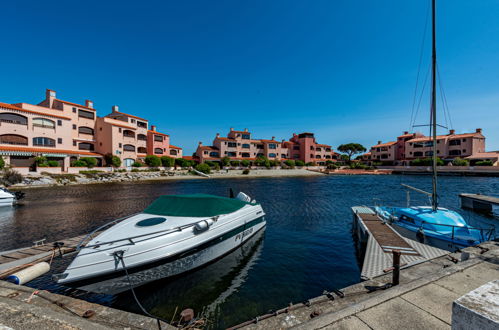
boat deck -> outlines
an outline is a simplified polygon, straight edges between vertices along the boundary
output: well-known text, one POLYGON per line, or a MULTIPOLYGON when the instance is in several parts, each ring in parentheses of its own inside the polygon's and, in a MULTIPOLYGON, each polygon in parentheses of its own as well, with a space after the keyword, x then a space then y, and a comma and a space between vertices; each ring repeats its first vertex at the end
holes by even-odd
POLYGON ((393 257, 392 250, 401 250, 401 266, 402 268, 411 266, 421 262, 448 254, 449 252, 420 243, 406 238, 397 233, 390 225, 384 222, 377 216, 373 210, 367 207, 352 207, 352 211, 354 215, 354 228, 360 241, 365 247, 365 251, 361 275, 362 279, 370 279, 384 274, 389 271, 393 264, 393 257))
POLYGON ((499 198, 497 197, 483 195, 477 194, 463 193, 459 195, 461 202, 461 207, 475 210, 480 212, 491 213, 493 212, 493 206, 499 206, 499 198))

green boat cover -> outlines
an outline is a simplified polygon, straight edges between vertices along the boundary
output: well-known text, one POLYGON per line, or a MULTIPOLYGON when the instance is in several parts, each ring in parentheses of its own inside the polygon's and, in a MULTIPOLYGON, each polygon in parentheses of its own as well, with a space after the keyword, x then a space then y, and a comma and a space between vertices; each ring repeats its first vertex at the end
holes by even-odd
POLYGON ((238 199, 229 198, 206 194, 193 194, 189 195, 165 195, 158 198, 143 211, 146 213, 156 215, 187 217, 212 217, 217 215, 228 214, 236 211, 248 204, 253 205, 250 203, 244 202, 238 199))

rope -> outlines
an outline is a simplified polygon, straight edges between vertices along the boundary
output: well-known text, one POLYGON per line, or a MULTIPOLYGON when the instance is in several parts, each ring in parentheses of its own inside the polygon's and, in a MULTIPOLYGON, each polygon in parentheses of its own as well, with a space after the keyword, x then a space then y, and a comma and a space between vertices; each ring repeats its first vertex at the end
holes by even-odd
POLYGON ((124 259, 123 257, 124 251, 120 250, 121 251, 115 251, 113 254, 114 257, 119 263, 120 261, 125 272, 129 286, 130 291, 131 291, 135 301, 144 314, 152 318, 156 319, 158 327, 159 330, 161 330, 162 329, 160 321, 162 321, 168 324, 168 320, 155 316, 149 313, 143 306, 140 302, 136 294, 131 281, 129 275, 128 271, 125 265, 124 259))

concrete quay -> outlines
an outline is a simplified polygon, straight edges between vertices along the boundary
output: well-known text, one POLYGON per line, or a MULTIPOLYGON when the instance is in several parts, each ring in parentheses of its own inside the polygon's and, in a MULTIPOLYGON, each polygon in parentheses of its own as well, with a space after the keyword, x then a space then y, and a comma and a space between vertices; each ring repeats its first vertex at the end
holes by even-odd
MULTIPOLYGON (((308 305, 302 303, 288 306, 287 311, 265 319, 245 326, 245 329, 360 329, 451 329, 453 303, 462 296, 489 282, 499 279, 499 242, 488 242, 480 245, 483 249, 476 247, 465 248, 462 253, 453 253, 400 270, 400 285, 383 290, 379 290, 368 293, 367 286, 381 286, 392 281, 392 274, 386 274, 365 282, 350 286, 342 290, 346 297, 341 298, 333 293, 334 300, 321 296, 310 300, 308 305)), ((496 311, 499 315, 499 308, 492 306, 496 311)))
MULTIPOLYGON (((0 281, 0 329, 44 330, 49 329, 99 329, 158 329, 158 322, 152 318, 107 307, 77 299, 34 289, 29 287, 16 285, 5 281, 0 281)), ((161 321, 161 329, 177 329, 177 328, 161 321)))

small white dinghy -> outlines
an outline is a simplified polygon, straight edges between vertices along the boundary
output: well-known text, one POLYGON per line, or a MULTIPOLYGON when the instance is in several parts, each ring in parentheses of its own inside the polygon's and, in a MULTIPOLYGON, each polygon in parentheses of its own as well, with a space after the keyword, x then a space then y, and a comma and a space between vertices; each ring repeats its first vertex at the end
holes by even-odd
POLYGON ((124 219, 116 220, 97 229, 79 244, 77 256, 62 274, 53 275, 58 283, 81 287, 93 282, 97 282, 124 275, 125 270, 130 274, 161 264, 166 278, 197 268, 223 256, 241 245, 266 225, 263 208, 241 191, 235 199, 203 194, 183 195, 169 195, 161 196, 142 212, 124 219), (92 234, 111 225, 113 226, 92 238, 92 234))
POLYGON ((20 192, 13 192, 8 190, 8 189, 0 187, 0 206, 10 206, 17 202, 20 199, 24 197, 24 193, 20 192))

